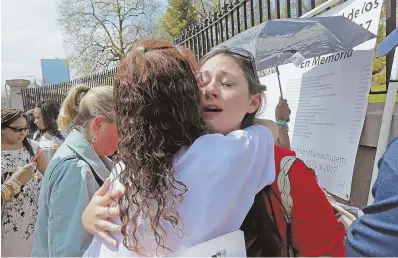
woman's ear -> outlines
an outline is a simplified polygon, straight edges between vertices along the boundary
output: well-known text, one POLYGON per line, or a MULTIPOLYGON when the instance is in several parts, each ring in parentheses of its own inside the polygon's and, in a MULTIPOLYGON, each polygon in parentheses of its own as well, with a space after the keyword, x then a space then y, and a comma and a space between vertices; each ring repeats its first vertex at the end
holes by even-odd
POLYGON ((259 108, 261 104, 262 99, 261 94, 258 94, 258 93, 253 96, 249 97, 251 98, 249 105, 248 112, 246 113, 252 113, 256 112, 259 108))
POLYGON ((93 131, 97 133, 100 129, 102 125, 105 120, 106 119, 102 116, 97 116, 93 119, 92 123, 92 127, 93 131))

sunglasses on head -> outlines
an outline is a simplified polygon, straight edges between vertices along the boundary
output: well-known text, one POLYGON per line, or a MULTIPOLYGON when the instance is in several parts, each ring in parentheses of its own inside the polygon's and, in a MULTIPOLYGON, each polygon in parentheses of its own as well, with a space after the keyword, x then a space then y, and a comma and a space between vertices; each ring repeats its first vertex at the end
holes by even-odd
POLYGON ((219 51, 223 51, 222 50, 232 54, 237 55, 241 57, 246 58, 250 63, 253 74, 257 82, 259 82, 259 79, 257 74, 256 63, 254 57, 251 52, 247 51, 246 49, 234 47, 221 46, 217 46, 217 47, 212 48, 209 54, 213 52, 219 51))
POLYGON ((28 127, 23 128, 19 128, 8 126, 5 127, 8 128, 14 131, 15 132, 19 133, 25 131, 26 131, 30 128, 28 127))

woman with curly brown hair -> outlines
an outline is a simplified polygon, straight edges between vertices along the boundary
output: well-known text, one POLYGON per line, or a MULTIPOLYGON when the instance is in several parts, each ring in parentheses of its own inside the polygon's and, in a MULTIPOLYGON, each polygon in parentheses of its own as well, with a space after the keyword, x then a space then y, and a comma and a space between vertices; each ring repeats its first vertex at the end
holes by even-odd
MULTIPOLYGON (((84 255, 89 257, 100 256, 133 256, 137 255, 162 256, 203 242, 233 231, 238 230, 251 206, 255 196, 263 187, 274 181, 273 139, 269 130, 263 126, 250 126, 244 130, 239 130, 239 125, 219 133, 207 134, 203 113, 216 112, 218 107, 205 98, 194 73, 197 68, 192 57, 184 49, 173 46, 166 42, 150 40, 136 44, 129 56, 121 64, 117 74, 114 92, 115 97, 116 119, 119 132, 119 151, 117 158, 120 162, 116 176, 114 187, 123 190, 124 194, 119 203, 121 212, 120 221, 122 234, 115 233, 114 237, 124 244, 117 250, 103 242, 97 235, 84 255)), ((256 112, 261 102, 259 94, 246 99, 247 113, 256 112)), ((241 123, 246 113, 241 113, 241 123)))

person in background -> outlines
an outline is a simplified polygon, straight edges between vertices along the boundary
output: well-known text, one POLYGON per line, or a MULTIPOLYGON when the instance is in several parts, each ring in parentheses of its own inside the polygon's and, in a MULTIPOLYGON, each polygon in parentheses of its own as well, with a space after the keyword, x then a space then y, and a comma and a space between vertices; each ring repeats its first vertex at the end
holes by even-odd
POLYGON ((25 113, 28 119, 28 128, 29 126, 27 137, 29 139, 33 139, 33 137, 37 130, 38 129, 36 123, 35 125, 34 109, 31 109, 25 113))
POLYGON ((38 142, 40 147, 42 148, 47 160, 51 160, 56 151, 64 141, 66 139, 58 129, 57 121, 60 109, 60 104, 54 100, 45 100, 37 103, 34 110, 35 124, 37 125, 38 131, 34 134, 33 139, 38 142))
POLYGON ((387 257, 398 257, 398 192, 397 188, 398 184, 398 136, 392 140, 384 154, 378 163, 379 171, 375 182, 372 189, 372 194, 374 198, 374 202, 362 209, 363 215, 356 220, 348 229, 346 235, 346 251, 347 257, 364 257, 368 256, 387 257))
POLYGON ((35 175, 36 170, 34 165, 30 163, 35 163, 39 172, 44 173, 47 166, 47 161, 44 155, 38 155, 36 162, 32 162, 34 156, 41 153, 37 142, 27 139, 28 119, 24 112, 18 109, 7 108, 1 110, 1 172, 2 194, 2 202, 1 253, 1 257, 8 257, 13 256, 26 257, 30 256, 33 244, 33 239, 34 227, 36 222, 38 201, 40 185, 40 180, 35 175))
POLYGON ((290 139, 288 133, 289 128, 288 126, 288 122, 290 122, 290 117, 291 111, 288 104, 286 99, 280 99, 278 104, 275 110, 275 116, 277 127, 278 134, 278 138, 276 141, 276 145, 277 145, 286 149, 290 149, 291 148, 290 143, 290 139))
POLYGON ((114 164, 106 157, 112 155, 117 149, 118 140, 113 103, 113 88, 109 86, 99 86, 91 89, 84 85, 79 85, 72 88, 65 99, 62 106, 58 121, 61 126, 68 129, 69 133, 65 141, 54 155, 48 167, 44 177, 40 193, 38 217, 35 229, 34 244, 32 256, 37 257, 55 257, 68 256, 81 257, 87 247, 91 243, 92 236, 84 230, 81 224, 81 215, 94 193, 109 175, 114 164))
POLYGON ((1 206, 3 209, 3 206, 6 202, 10 200, 18 194, 20 193, 21 187, 27 183, 34 177, 34 173, 35 167, 33 163, 30 163, 19 169, 16 172, 11 175, 9 179, 8 179, 3 182, 2 180, 1 197, 1 206))
POLYGON ((263 121, 264 125, 270 129, 273 135, 275 141, 275 145, 282 147, 286 149, 290 149, 290 139, 288 133, 288 123, 290 120, 289 116, 290 118, 291 111, 288 105, 286 100, 280 99, 278 104, 275 109, 275 115, 276 123, 272 120, 267 119, 263 119, 263 121))

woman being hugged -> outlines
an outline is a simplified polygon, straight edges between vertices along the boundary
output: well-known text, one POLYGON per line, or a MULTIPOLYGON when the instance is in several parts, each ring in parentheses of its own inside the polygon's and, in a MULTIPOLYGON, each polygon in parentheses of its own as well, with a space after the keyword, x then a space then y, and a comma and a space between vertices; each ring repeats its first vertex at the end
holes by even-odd
MULTIPOLYGON (((27 139, 28 119, 22 110, 7 108, 1 110, 1 157, 2 209, 2 248, 1 257, 18 256, 29 256, 32 249, 34 228, 36 223, 38 199, 41 180, 35 176, 35 167, 32 163, 33 157, 41 152, 37 142, 27 139)), ((39 155, 36 161, 38 171, 44 173, 47 166, 47 161, 44 155, 39 155)))
POLYGON ((82 228, 80 220, 82 213, 94 193, 109 175, 112 168, 112 162, 106 157, 113 154, 117 149, 117 130, 114 120, 113 97, 113 89, 109 86, 101 86, 90 89, 83 84, 72 88, 64 100, 58 120, 61 127, 68 128, 69 134, 50 162, 45 174, 40 194, 39 211, 35 230, 34 245, 32 256, 38 257, 49 256, 81 256, 93 238, 82 228))
POLYGON ((37 125, 38 131, 34 134, 33 139, 38 142, 40 147, 42 148, 47 159, 51 160, 54 154, 59 147, 63 142, 65 138, 58 129, 57 121, 60 109, 60 104, 53 100, 45 100, 37 103, 34 110, 35 124, 37 125))
MULTIPOLYGON (((281 162, 284 157, 296 155, 293 151, 275 146, 274 151, 275 157, 276 179, 271 186, 267 186, 256 196, 254 204, 250 210, 241 228, 245 233, 248 256, 286 256, 290 255, 305 256, 344 256, 344 225, 338 221, 331 206, 322 190, 318 185, 314 171, 306 166, 302 160, 297 159, 287 174, 281 172, 281 162), (288 212, 282 205, 287 198, 287 193, 291 198, 288 212), (284 191, 282 196, 279 189, 282 185, 284 191), (289 219, 289 224, 285 219, 285 214, 289 219)), ((225 87, 218 92, 212 91, 213 95, 224 99, 226 103, 234 103, 238 113, 241 107, 236 104, 236 85, 244 83, 241 79, 230 77, 240 70, 248 82, 250 90, 259 84, 254 60, 246 50, 239 48, 216 47, 203 57, 201 71, 204 76, 204 84, 208 90, 213 89, 217 83, 225 87)), ((285 100, 280 100, 276 110, 276 120, 289 121, 290 110, 285 100)), ((290 145, 286 126, 278 126, 279 138, 276 144, 290 145)), ((218 131, 222 130, 223 119, 229 119, 220 114, 209 121, 218 131)), ((254 120, 254 116, 248 116, 245 122, 241 125, 243 129, 255 123, 261 123, 269 126, 269 122, 262 120, 254 120)))
MULTIPOLYGON (((135 45, 128 57, 122 61, 117 73, 115 87, 115 97, 116 117, 120 140, 117 158, 121 163, 116 174, 115 188, 123 190, 124 194, 120 201, 121 216, 122 234, 115 234, 116 239, 124 244, 118 249, 114 249, 96 236, 85 255, 90 256, 162 256, 206 241, 233 231, 238 230, 253 202, 255 194, 274 180, 273 141, 270 131, 265 126, 251 126, 244 130, 238 130, 246 114, 256 112, 261 102, 261 96, 257 94, 245 96, 245 100, 246 112, 240 112, 230 123, 226 120, 225 129, 220 133, 208 134, 204 121, 208 115, 212 117, 211 110, 222 104, 203 96, 203 89, 197 86, 202 82, 202 78, 194 73, 198 67, 192 56, 183 49, 162 41, 148 40, 135 45)), ((227 113, 233 114, 230 106, 225 106, 227 113)))

